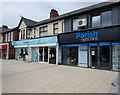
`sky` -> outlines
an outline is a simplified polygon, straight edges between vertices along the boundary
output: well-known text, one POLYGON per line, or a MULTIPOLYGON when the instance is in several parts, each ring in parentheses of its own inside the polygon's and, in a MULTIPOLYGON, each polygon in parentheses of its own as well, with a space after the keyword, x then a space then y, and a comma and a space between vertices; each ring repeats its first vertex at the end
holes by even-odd
POLYGON ((21 18, 21 16, 37 21, 39 21, 44 20, 49 18, 49 16, 50 10, 54 8, 55 9, 58 11, 59 15, 69 12, 82 8, 92 5, 93 5, 99 2, 102 2, 102 0, 101 1, 87 2, 4 2, 0 3, 0 15, 1 13, 0 17, 1 21, 0 19, 0 26, 5 25, 6 25, 10 28, 16 27, 18 25, 21 18))

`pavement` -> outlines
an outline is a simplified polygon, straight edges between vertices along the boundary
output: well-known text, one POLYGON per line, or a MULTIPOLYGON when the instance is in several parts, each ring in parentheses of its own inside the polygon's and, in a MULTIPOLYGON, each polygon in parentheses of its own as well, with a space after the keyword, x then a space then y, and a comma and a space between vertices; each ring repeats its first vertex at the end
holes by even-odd
POLYGON ((2 60, 2 65, 0 65, 0 70, 2 66, 2 77, 0 77, 1 80, 2 78, 2 93, 118 93, 118 72, 112 71, 102 70, 87 68, 76 67, 60 65, 49 64, 33 62, 28 63, 23 61, 11 60, 2 60))

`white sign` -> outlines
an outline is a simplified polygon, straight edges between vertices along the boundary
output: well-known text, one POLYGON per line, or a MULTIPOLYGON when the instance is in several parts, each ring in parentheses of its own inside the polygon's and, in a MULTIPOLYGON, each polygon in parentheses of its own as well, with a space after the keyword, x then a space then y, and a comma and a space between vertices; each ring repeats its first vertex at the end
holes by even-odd
POLYGON ((79 59, 78 57, 79 61, 77 62, 79 62, 79 66, 86 67, 87 67, 87 53, 88 51, 87 46, 80 46, 79 49, 79 59))

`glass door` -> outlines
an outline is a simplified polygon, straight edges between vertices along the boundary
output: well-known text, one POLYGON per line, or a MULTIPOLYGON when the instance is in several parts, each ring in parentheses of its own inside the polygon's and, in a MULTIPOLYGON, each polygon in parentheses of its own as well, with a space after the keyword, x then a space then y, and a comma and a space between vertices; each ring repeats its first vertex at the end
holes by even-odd
POLYGON ((39 47, 39 61, 42 62, 43 62, 43 47, 39 47))
POLYGON ((44 47, 44 62, 48 62, 48 47, 44 47))
POLYGON ((90 64, 91 62, 91 67, 96 68, 98 67, 98 47, 96 46, 91 46, 90 49, 90 62, 91 60, 90 64))
POLYGON ((56 64, 56 47, 50 47, 49 50, 49 63, 52 64, 56 64))
POLYGON ((111 65, 110 67, 110 46, 100 46, 100 68, 105 69, 110 69, 111 65))

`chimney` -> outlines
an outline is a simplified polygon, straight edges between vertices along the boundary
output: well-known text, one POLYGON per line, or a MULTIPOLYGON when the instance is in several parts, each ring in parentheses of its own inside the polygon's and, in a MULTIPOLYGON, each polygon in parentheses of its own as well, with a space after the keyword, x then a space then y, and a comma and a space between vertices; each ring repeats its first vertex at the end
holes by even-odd
POLYGON ((4 25, 3 24, 2 28, 7 28, 8 30, 8 26, 4 25))
POLYGON ((53 18, 59 16, 58 11, 57 11, 54 9, 52 9, 50 13, 50 18, 53 18))

